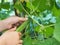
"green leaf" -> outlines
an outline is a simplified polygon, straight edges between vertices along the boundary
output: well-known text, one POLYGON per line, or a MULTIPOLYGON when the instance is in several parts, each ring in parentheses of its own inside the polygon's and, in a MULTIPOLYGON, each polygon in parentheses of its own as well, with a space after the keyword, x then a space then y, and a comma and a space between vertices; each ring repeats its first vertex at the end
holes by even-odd
POLYGON ((60 9, 58 9, 54 6, 56 5, 54 5, 52 11, 53 13, 57 18, 60 14, 60 9))
POLYGON ((0 20, 1 20, 5 19, 9 17, 9 13, 7 11, 7 15, 6 12, 0 12, 0 20))
POLYGON ((60 41, 59 43, 55 38, 49 38, 43 41, 40 41, 40 45, 60 45, 60 41))
POLYGON ((1 2, 0 4, 0 11, 1 9, 1 2))
POLYGON ((60 0, 56 0, 55 3, 56 1, 55 5, 57 9, 60 9, 60 0))
POLYGON ((46 27, 44 31, 43 31, 45 38, 48 38, 53 35, 54 29, 53 27, 47 27, 47 29, 46 27))
POLYGON ((59 43, 55 38, 49 38, 45 40, 35 40, 37 39, 33 40, 32 41, 32 45, 60 45, 60 41, 59 43))
POLYGON ((34 10, 35 9, 31 2, 27 2, 27 6, 30 10, 34 10))
POLYGON ((30 36, 26 36, 23 41, 24 41, 23 44, 24 45, 32 45, 32 40, 30 36))
POLYGON ((58 18, 57 16, 57 21, 55 27, 54 36, 59 42, 60 40, 60 15, 58 18))
POLYGON ((40 26, 36 26, 35 29, 36 32, 41 32, 40 28, 42 28, 40 26))
POLYGON ((53 10, 52 8, 53 14, 57 17, 57 21, 55 26, 54 37, 55 38, 59 41, 60 41, 60 9, 57 9, 54 4, 53 10))
POLYGON ((54 0, 34 0, 32 1, 32 0, 29 1, 31 2, 34 7, 37 7, 38 6, 38 8, 40 11, 43 11, 47 9, 51 9, 53 6, 54 5, 54 0), (39 6, 38 6, 39 5, 39 6))
POLYGON ((8 2, 3 3, 1 4, 1 8, 6 9, 8 10, 10 7, 10 3, 8 2))
POLYGON ((14 6, 14 8, 20 11, 21 13, 23 11, 22 4, 21 6, 20 2, 17 1, 14 6))

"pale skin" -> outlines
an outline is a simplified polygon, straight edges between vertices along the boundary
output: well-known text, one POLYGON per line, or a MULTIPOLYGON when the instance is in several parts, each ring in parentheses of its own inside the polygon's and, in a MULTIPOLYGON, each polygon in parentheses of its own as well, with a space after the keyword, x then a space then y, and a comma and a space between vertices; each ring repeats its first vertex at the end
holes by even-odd
POLYGON ((23 22, 27 20, 27 18, 20 18, 21 17, 14 16, 6 19, 7 19, 0 21, 0 32, 6 29, 7 31, 5 33, 2 34, 2 36, 0 36, 0 45, 22 45, 22 40, 20 39, 21 38, 21 33, 15 31, 16 30, 16 26, 15 26, 12 28, 12 26, 13 24, 17 24, 19 22, 20 23, 23 22), (8 29, 8 30, 7 29, 8 29))

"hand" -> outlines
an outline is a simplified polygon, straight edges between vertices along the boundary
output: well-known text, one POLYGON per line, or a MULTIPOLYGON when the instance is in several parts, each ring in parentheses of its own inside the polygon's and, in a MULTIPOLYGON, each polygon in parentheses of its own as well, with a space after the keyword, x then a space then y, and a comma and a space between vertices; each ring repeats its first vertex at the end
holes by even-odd
POLYGON ((19 21, 19 23, 23 22, 27 20, 27 18, 17 17, 18 16, 15 16, 8 18, 0 22, 0 31, 7 29, 13 28, 12 27, 13 24, 17 24, 19 21))
POLYGON ((18 40, 21 38, 21 33, 19 33, 12 30, 16 30, 15 29, 14 27, 13 29, 11 29, 4 33, 0 38, 0 45, 22 45, 22 40, 18 40))

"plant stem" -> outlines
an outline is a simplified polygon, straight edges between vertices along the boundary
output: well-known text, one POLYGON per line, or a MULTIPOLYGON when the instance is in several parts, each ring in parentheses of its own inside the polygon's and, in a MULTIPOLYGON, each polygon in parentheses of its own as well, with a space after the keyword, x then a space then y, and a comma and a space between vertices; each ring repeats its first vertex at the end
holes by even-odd
POLYGON ((30 15, 25 9, 21 3, 20 1, 20 3, 21 5, 24 10, 32 20, 38 24, 40 26, 44 26, 38 22, 31 17, 30 15))
MULTIPOLYGON (((14 8, 15 14, 17 16, 19 16, 18 12, 17 14, 17 9, 14 8)), ((13 3, 14 6, 17 0, 13 0, 14 5, 13 3)))
POLYGON ((56 25, 54 24, 50 25, 44 27, 46 28, 56 25))
POLYGON ((40 4, 39 5, 40 1, 39 1, 37 6, 36 6, 35 10, 34 10, 30 13, 33 14, 38 8, 40 4))
POLYGON ((19 32, 20 32, 27 26, 28 22, 28 20, 26 21, 21 25, 18 27, 16 31, 19 32))

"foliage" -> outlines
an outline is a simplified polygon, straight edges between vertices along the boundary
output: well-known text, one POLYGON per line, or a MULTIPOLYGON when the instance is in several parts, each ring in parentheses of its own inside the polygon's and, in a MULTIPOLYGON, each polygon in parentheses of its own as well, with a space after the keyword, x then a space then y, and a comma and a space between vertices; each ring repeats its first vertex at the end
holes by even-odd
POLYGON ((13 1, 14 4, 11 4, 8 2, 1 1, 4 3, 0 3, 0 11, 1 9, 0 14, 0 19, 4 19, 8 17, 9 17, 10 12, 14 10, 15 11, 16 10, 15 14, 16 13, 20 14, 17 16, 26 17, 29 19, 26 21, 18 27, 16 31, 21 32, 25 31, 24 32, 22 36, 23 41, 24 41, 23 45, 60 45, 60 27, 59 29, 60 23, 60 18, 59 20, 60 16, 60 0, 16 0, 15 4, 13 1), (6 9, 8 11, 3 12, 5 11, 2 11, 2 9, 6 9))

